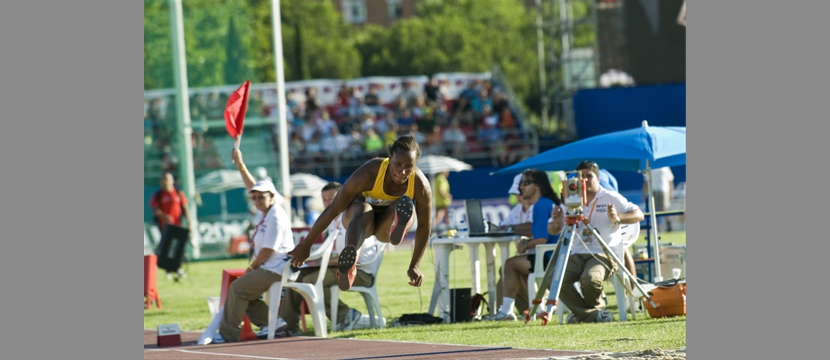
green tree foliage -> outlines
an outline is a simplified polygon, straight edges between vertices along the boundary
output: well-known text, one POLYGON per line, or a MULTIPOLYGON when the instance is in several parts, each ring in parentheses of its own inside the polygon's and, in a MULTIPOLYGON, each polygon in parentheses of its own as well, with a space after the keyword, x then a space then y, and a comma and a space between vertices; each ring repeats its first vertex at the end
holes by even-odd
POLYGON ((253 72, 250 64, 245 61, 251 58, 248 55, 248 47, 244 46, 236 27, 233 16, 229 22, 229 28, 225 48, 225 53, 227 58, 224 64, 224 78, 225 84, 240 84, 251 78, 253 72))
POLYGON ((396 23, 386 31, 368 25, 355 40, 363 58, 362 76, 385 75, 426 75, 438 72, 478 72, 489 71, 492 64, 498 64, 520 98, 527 100, 530 96, 538 96, 538 76, 535 39, 534 14, 526 11, 520 0, 424 0, 417 4, 417 16, 396 23))
MULTIPOLYGON (((245 78, 255 82, 272 82, 276 79, 273 53, 271 0, 191 0, 183 2, 183 14, 188 82, 191 87, 212 86, 241 83, 245 78)), ((360 77, 360 56, 351 39, 350 29, 329 0, 280 0, 285 77, 287 81, 318 78, 349 78, 360 77)), ((144 25, 144 45, 145 89, 168 88, 174 86, 172 67, 172 49, 168 0, 145 0, 144 25)))

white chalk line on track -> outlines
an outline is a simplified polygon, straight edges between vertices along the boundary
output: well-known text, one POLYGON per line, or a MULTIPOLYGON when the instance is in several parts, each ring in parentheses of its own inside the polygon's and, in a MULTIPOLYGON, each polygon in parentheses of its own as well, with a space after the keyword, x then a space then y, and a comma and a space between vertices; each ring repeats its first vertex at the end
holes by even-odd
POLYGON ((151 350, 158 351, 175 351, 187 353, 199 354, 221 356, 225 356, 240 357, 256 359, 277 360, 293 360, 290 358, 268 357, 260 356, 226 353, 209 352, 178 349, 146 349, 145 351, 151 350))

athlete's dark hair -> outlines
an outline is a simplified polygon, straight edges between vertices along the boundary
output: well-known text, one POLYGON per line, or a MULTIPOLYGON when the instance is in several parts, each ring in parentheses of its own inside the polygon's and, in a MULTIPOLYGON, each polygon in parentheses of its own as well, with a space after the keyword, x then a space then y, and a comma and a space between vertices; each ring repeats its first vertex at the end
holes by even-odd
POLYGON ((556 206, 560 205, 561 201, 559 197, 553 190, 551 186, 549 178, 545 172, 537 169, 528 169, 523 172, 523 177, 530 177, 532 180, 539 188, 542 196, 548 198, 553 201, 556 206))
POLYGON ((395 152, 399 151, 403 151, 407 152, 416 151, 416 160, 420 158, 421 154, 421 149, 419 145, 415 139, 413 135, 404 135, 399 137, 395 142, 388 147, 389 157, 391 158, 395 152))
POLYGON ((334 181, 332 182, 330 182, 323 187, 321 191, 322 192, 334 189, 334 190, 338 190, 342 188, 342 184, 338 182, 334 181))

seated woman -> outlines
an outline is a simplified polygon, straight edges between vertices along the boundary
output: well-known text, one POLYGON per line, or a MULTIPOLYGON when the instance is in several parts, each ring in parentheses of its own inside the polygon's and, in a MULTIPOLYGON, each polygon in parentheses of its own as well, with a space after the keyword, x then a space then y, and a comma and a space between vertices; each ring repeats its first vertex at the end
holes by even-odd
MULTIPOLYGON (((508 259, 503 266, 502 287, 502 301, 500 311, 484 320, 514 320, 518 319, 513 312, 515 301, 523 284, 527 284, 527 278, 535 269, 535 247, 540 244, 556 244, 559 235, 549 235, 547 229, 547 222, 554 207, 561 204, 560 198, 553 191, 546 173, 536 169, 528 169, 523 172, 520 187, 523 198, 529 205, 533 206, 531 225, 517 226, 512 229, 517 234, 530 237, 530 240, 521 240, 517 245, 517 255, 508 259)), ((546 253, 543 265, 547 266, 551 255, 546 253)))

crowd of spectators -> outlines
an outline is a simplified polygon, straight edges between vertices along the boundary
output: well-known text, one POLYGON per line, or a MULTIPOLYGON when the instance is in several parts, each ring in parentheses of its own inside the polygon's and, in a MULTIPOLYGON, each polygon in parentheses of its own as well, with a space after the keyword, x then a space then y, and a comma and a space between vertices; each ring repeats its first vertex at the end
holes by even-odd
MULTIPOLYGON (((446 155, 463 160, 471 157, 488 158, 493 166, 507 166, 517 162, 530 146, 504 93, 487 80, 472 81, 456 96, 447 96, 445 88, 436 78, 431 78, 422 88, 414 82, 403 82, 402 90, 391 103, 383 103, 378 95, 378 85, 371 85, 365 94, 354 87, 343 84, 338 94, 336 104, 322 105, 315 87, 306 88, 302 101, 295 101, 292 96, 286 96, 289 161, 294 171, 319 173, 329 167, 336 155, 339 162, 350 161, 358 162, 376 156, 385 156, 386 146, 400 135, 412 133, 421 145, 424 154, 446 155)), ((221 120, 228 95, 215 91, 207 93, 197 93, 190 97, 190 112, 193 131, 194 167, 222 167, 221 158, 216 153, 210 136, 206 136, 208 120, 221 120)), ((174 97, 145 98, 145 146, 160 154, 163 170, 175 170, 175 154, 170 147, 175 116, 174 97)), ((262 90, 251 90, 246 117, 275 117, 275 106, 265 106, 262 90)), ((270 132, 274 151, 278 150, 278 126, 274 125, 270 132)))
POLYGON ((436 78, 431 78, 422 89, 412 82, 406 82, 400 94, 389 104, 381 103, 377 94, 378 88, 371 85, 365 95, 353 87, 343 85, 334 105, 322 106, 317 99, 317 88, 311 87, 305 91, 305 101, 299 102, 287 97, 290 162, 300 171, 313 171, 337 154, 343 160, 360 160, 376 156, 385 156, 385 147, 400 135, 412 133, 421 146, 424 154, 446 155, 461 159, 478 154, 488 154, 493 166, 507 166, 519 160, 520 149, 529 149, 528 142, 524 141, 520 125, 504 94, 487 81, 473 81, 454 100, 446 99, 436 78))

